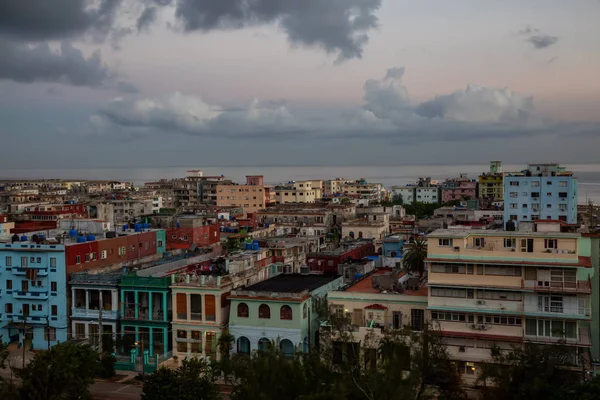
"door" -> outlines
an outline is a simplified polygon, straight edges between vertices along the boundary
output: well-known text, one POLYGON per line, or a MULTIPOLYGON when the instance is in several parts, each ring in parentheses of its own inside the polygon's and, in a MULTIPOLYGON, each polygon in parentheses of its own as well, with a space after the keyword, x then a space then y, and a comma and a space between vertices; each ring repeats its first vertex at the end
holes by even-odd
POLYGON ((402 313, 400 312, 393 312, 393 328, 396 329, 401 329, 402 327, 402 313))
POLYGON ((363 325, 363 310, 361 309, 355 309, 353 310, 352 321, 352 325, 359 326, 359 327, 363 325))
POLYGON ((27 292, 28 290, 28 281, 25 280, 21 282, 21 289, 23 292, 27 292))
POLYGON ((29 304, 23 304, 23 316, 25 317, 29 315, 30 313, 30 308, 29 304))

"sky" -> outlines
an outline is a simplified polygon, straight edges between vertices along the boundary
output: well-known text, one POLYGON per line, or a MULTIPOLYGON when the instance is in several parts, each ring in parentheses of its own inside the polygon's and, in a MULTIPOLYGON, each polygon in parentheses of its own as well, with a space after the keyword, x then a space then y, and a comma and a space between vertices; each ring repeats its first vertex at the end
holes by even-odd
POLYGON ((493 158, 520 165, 529 162, 591 163, 600 161, 598 150, 600 143, 600 1, 596 0, 419 0, 52 0, 0 2, 0 168, 64 168, 283 165, 372 165, 485 163, 493 158))

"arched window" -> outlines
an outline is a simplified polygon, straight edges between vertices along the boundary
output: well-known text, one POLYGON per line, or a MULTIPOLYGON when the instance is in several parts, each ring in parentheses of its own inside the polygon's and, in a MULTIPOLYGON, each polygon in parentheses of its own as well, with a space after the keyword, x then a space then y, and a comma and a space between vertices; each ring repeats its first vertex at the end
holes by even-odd
POLYGON ((363 238, 363 232, 361 231, 359 231, 358 236, 358 238, 363 238))
POLYGON ((249 309, 247 304, 245 303, 239 303, 237 307, 237 316, 241 318, 248 318, 249 316, 249 309))
POLYGON ((303 306, 303 318, 306 319, 307 317, 308 311, 308 307, 306 302, 303 306))
POLYGON ((293 355, 294 351, 294 347, 293 343, 290 340, 286 339, 282 339, 280 343, 280 349, 282 353, 286 356, 290 356, 293 355))
POLYGON ((270 348, 272 344, 270 340, 264 337, 260 339, 258 343, 258 350, 261 351, 269 351, 270 348))
POLYGON ((352 231, 349 232, 349 237, 353 239, 355 236, 354 232, 352 231))
POLYGON ((283 320, 292 320, 292 311, 291 307, 287 305, 283 305, 280 309, 280 319, 283 320))
POLYGON ((258 313, 258 317, 261 319, 270 319, 270 308, 269 306, 265 304, 261 304, 259 307, 258 313))
POLYGON ((250 342, 248 338, 242 336, 238 338, 237 343, 237 353, 244 354, 249 354, 250 352, 250 342))

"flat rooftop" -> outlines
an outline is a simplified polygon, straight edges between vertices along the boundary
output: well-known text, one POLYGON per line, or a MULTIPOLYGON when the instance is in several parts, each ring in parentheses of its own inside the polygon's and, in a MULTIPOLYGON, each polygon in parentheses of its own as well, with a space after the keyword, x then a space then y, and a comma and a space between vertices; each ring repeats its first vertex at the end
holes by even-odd
MULTIPOLYGON (((373 287, 372 280, 372 276, 384 275, 390 273, 392 269, 386 268, 380 268, 370 275, 350 286, 343 291, 348 292, 365 293, 376 294, 380 294, 381 290, 373 287)), ((402 293, 397 293, 392 291, 388 291, 387 294, 398 294, 412 296, 428 296, 428 287, 424 285, 419 288, 419 290, 406 290, 402 293)), ((405 275, 406 271, 399 274, 399 278, 405 275)))
POLYGON ((359 240, 348 242, 342 242, 341 246, 335 249, 308 253, 307 257, 321 257, 328 256, 333 257, 342 255, 348 252, 365 245, 369 244, 373 244, 373 239, 362 239, 364 240, 359 240))
POLYGON ((282 274, 255 284, 245 288, 244 291, 271 292, 300 293, 306 290, 311 291, 316 289, 333 281, 338 278, 338 276, 290 274, 282 274))

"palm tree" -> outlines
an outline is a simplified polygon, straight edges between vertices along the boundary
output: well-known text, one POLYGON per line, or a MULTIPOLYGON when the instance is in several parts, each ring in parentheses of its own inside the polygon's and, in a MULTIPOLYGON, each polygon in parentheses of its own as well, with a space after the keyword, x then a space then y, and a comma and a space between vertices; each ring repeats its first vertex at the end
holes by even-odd
POLYGON ((409 244, 403 258, 403 265, 406 270, 411 273, 418 273, 421 278, 424 274, 425 264, 425 260, 427 256, 427 241, 420 239, 416 239, 414 242, 409 244))

